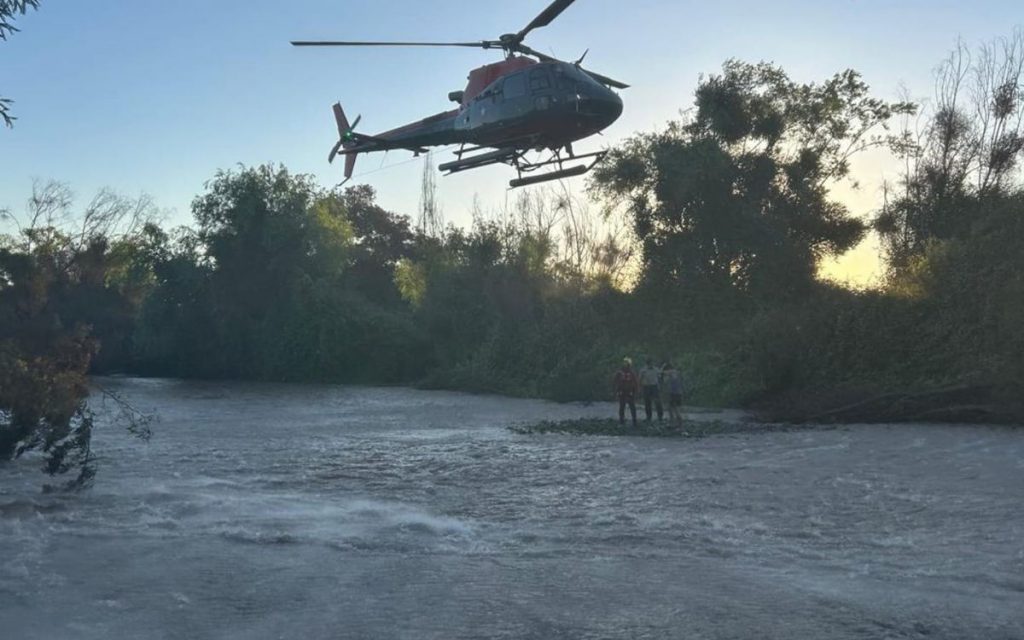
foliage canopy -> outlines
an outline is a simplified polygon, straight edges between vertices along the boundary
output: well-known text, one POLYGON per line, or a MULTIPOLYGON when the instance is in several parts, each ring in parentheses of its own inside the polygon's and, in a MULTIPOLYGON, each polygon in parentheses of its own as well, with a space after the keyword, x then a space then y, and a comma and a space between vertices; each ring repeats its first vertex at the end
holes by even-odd
POLYGON ((721 74, 702 79, 696 93, 694 115, 687 121, 671 123, 665 131, 639 135, 612 151, 608 161, 596 171, 592 183, 599 194, 623 205, 633 218, 635 231, 642 244, 645 282, 661 287, 706 282, 718 287, 733 287, 765 295, 797 294, 812 284, 819 259, 844 252, 861 240, 866 227, 828 193, 829 183, 848 177, 850 157, 866 148, 891 142, 884 133, 892 116, 914 110, 910 103, 891 103, 870 97, 867 86, 856 72, 849 69, 820 84, 800 84, 790 79, 782 69, 768 63, 750 64, 733 60, 726 63, 721 74))

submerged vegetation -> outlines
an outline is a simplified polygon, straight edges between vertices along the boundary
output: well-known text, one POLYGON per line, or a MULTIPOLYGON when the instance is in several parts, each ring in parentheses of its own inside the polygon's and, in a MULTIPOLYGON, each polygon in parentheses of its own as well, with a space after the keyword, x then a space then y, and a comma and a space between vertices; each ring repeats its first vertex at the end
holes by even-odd
MULTIPOLYGON (((1018 168, 1024 142, 1021 72, 1024 38, 1020 33, 970 61, 960 49, 942 67, 936 104, 876 100, 857 72, 845 71, 821 83, 801 84, 774 65, 728 62, 720 73, 701 79, 691 115, 658 131, 638 135, 614 149, 588 183, 601 216, 586 203, 551 191, 522 194, 513 208, 490 215, 476 210, 471 228, 441 227, 431 211, 422 225, 380 207, 370 186, 328 190, 277 165, 218 172, 192 204, 194 225, 170 230, 157 225, 152 202, 102 192, 80 213, 62 184, 39 183, 24 213, 3 210, 14 230, 0 242, 0 459, 34 448, 48 452, 47 470, 55 474, 88 461, 88 372, 186 377, 414 384, 569 400, 609 398, 612 371, 624 354, 672 358, 685 375, 688 404, 755 406, 767 415, 799 421, 870 406, 884 420, 916 401, 906 420, 956 416, 998 420, 1020 419, 1024 372, 1024 192, 1018 168), (906 162, 904 173, 889 188, 870 224, 855 216, 834 197, 831 187, 849 178, 851 157, 869 147, 887 148, 906 162), (851 249, 869 232, 883 241, 888 272, 880 288, 856 291, 818 278, 820 261, 851 249)), ((530 432, 619 433, 618 423, 587 421, 529 427, 530 432)), ((678 433, 706 432, 716 423, 686 424, 678 433)))

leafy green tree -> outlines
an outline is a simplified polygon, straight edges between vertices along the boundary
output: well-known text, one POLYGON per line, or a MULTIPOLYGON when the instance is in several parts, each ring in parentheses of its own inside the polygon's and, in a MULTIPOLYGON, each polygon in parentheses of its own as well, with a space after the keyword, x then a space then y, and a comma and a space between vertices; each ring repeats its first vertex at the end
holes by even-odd
POLYGON ((86 375, 96 344, 89 336, 87 327, 69 318, 62 318, 57 309, 63 295, 74 283, 74 275, 69 268, 74 257, 58 242, 39 243, 31 252, 18 251, 9 245, 0 250, 0 461, 40 448, 46 455, 45 468, 52 476, 78 466, 82 470, 81 483, 87 483, 93 473, 88 467, 92 420, 84 404, 88 393, 86 375))
POLYGON ((211 302, 211 265, 202 255, 202 250, 195 230, 183 227, 170 234, 152 224, 145 228, 134 250, 133 268, 151 275, 154 284, 143 300, 131 337, 132 347, 131 367, 134 372, 150 375, 207 377, 217 374, 219 365, 216 355, 220 352, 211 302))
POLYGON ((865 233, 865 226, 829 194, 829 185, 848 176, 850 157, 867 148, 892 141, 884 132, 890 117, 914 110, 909 103, 890 103, 870 97, 868 87, 854 70, 845 71, 820 84, 798 84, 774 64, 749 64, 733 60, 726 63, 721 74, 703 79, 696 92, 695 113, 688 121, 673 123, 664 131, 636 136, 617 149, 596 169, 592 184, 597 194, 628 209, 643 249, 643 284, 663 286, 707 284, 774 296, 803 292, 813 281, 820 258, 841 253, 854 246, 865 233))
POLYGON ((345 268, 347 247, 351 233, 340 199, 321 190, 309 176, 291 174, 286 169, 266 165, 237 172, 222 171, 208 184, 206 193, 196 198, 193 204, 198 236, 217 269, 218 277, 226 282, 223 293, 231 295, 242 307, 255 312, 277 305, 275 298, 297 278, 307 275, 313 277, 338 276, 345 268))
MULTIPOLYGON (((0 237, 0 462, 35 450, 42 451, 45 471, 51 475, 78 471, 67 487, 86 487, 95 472, 91 450, 92 415, 86 402, 89 395, 88 373, 100 348, 108 344, 116 354, 119 340, 129 334, 135 301, 125 295, 127 288, 112 285, 111 275, 126 264, 123 256, 111 246, 131 243, 132 237, 123 224, 126 215, 141 212, 123 199, 105 197, 91 203, 76 228, 56 226, 70 205, 69 192, 60 184, 36 185, 25 221, 16 235, 0 237)), ((146 436, 145 421, 128 409, 129 428, 146 436)), ((124 285, 130 280, 124 272, 117 278, 124 285)), ((114 398, 123 410, 128 406, 114 398)))
POLYGON ((353 231, 353 242, 350 253, 351 263, 345 277, 346 285, 374 302, 388 306, 399 305, 401 295, 394 282, 395 269, 400 261, 415 256, 418 246, 426 238, 418 238, 411 228, 409 218, 385 210, 375 203, 376 194, 368 185, 359 185, 345 190, 341 197, 342 202, 353 231))
MULTIPOLYGON (((23 15, 30 9, 37 9, 39 5, 39 0, 0 0, 0 40, 6 40, 11 34, 19 31, 13 24, 13 20, 16 15, 23 15)), ((0 96, 0 117, 7 127, 12 127, 15 119, 10 113, 9 109, 12 101, 0 96)))
POLYGON ((222 342, 220 366, 223 374, 262 377, 275 369, 268 347, 280 346, 282 340, 273 333, 302 303, 300 296, 320 281, 339 280, 347 264, 351 233, 341 198, 319 188, 309 176, 292 174, 285 169, 267 165, 219 172, 193 204, 198 240, 211 267, 207 302, 217 323, 216 332, 222 342))

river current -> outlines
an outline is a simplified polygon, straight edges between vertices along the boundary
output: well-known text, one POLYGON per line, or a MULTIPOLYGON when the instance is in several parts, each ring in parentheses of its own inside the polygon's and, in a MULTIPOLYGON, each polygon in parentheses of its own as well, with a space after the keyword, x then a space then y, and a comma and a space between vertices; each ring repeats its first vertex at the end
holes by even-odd
MULTIPOLYGON (((5 639, 536 638, 945 638, 1024 639, 1024 429, 961 425, 864 426, 681 439, 516 435, 505 428, 515 422, 613 414, 610 404, 588 406, 405 389, 108 379, 101 382, 159 418, 149 443, 132 439, 108 419, 112 408, 99 402, 94 452, 101 458, 94 488, 78 495, 44 494, 38 459, 0 464, 0 637, 5 639)), ((696 419, 734 419, 730 414, 701 413, 696 419)))

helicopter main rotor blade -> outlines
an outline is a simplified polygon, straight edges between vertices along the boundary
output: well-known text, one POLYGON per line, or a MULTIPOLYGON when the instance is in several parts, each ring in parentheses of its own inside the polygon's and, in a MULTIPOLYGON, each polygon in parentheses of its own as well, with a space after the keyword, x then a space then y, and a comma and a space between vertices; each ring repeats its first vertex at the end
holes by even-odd
POLYGON ((576 0, 555 0, 551 4, 533 19, 526 27, 515 35, 516 42, 522 42, 528 33, 537 28, 547 26, 576 0))
POLYGON ((488 41, 466 42, 399 42, 377 41, 291 41, 292 46, 419 46, 442 47, 465 47, 482 48, 486 49, 494 47, 496 44, 488 41))
MULTIPOLYGON (((629 88, 629 85, 592 71, 586 69, 579 65, 575 65, 581 70, 599 82, 608 86, 619 89, 624 89, 629 88)), ((518 52, 536 57, 542 62, 565 62, 558 59, 539 52, 525 45, 520 44, 515 46, 518 52)))

